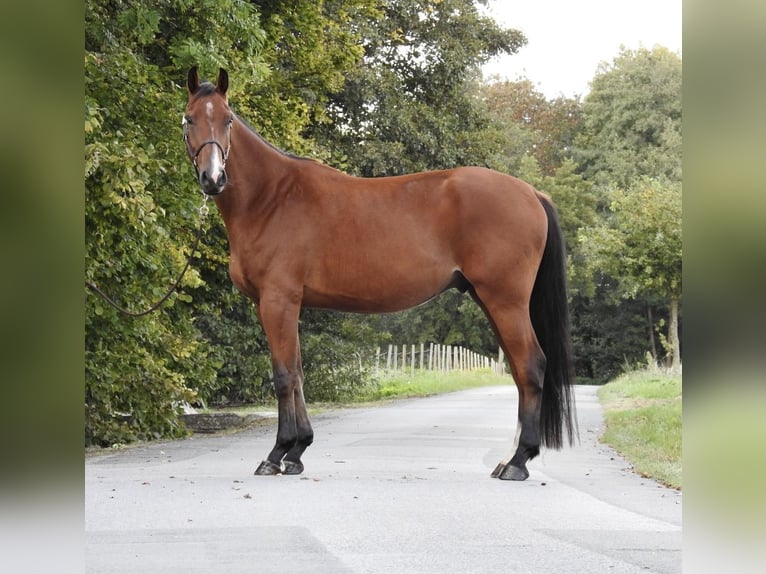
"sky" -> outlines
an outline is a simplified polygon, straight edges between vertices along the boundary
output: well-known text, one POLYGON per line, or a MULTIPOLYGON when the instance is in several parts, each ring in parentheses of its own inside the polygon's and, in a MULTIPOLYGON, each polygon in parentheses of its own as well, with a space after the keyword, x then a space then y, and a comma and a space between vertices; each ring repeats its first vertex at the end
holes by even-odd
POLYGON ((610 62, 619 54, 621 44, 630 49, 651 48, 658 44, 680 54, 682 46, 682 0, 490 0, 485 12, 502 26, 522 30, 528 42, 517 54, 495 58, 482 68, 485 78, 495 75, 511 80, 526 76, 549 100, 562 95, 566 97, 585 96, 589 90, 588 84, 595 75, 600 62, 610 62))

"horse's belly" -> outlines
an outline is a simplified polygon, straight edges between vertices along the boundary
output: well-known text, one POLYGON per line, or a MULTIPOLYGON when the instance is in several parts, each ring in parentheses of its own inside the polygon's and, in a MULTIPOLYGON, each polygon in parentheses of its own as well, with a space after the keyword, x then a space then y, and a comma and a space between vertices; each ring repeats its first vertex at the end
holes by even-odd
POLYGON ((416 306, 429 300, 454 284, 454 269, 446 266, 410 265, 403 266, 399 265, 381 266, 377 265, 354 267, 349 265, 331 269, 317 277, 318 281, 308 281, 304 288, 303 306, 362 313, 379 313, 399 311, 416 306))

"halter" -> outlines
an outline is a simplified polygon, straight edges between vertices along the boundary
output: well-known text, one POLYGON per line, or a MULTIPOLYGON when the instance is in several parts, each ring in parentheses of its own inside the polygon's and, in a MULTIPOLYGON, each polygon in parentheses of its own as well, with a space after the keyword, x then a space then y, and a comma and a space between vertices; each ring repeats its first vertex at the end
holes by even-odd
POLYGON ((183 137, 187 150, 187 152, 191 159, 198 179, 199 179, 199 171, 197 161, 199 155, 204 147, 210 144, 212 144, 218 147, 222 155, 222 164, 221 169, 225 171, 226 163, 231 146, 231 124, 228 125, 228 143, 226 149, 216 140, 207 140, 201 143, 196 150, 193 152, 188 139, 188 123, 185 116, 182 119, 183 137))

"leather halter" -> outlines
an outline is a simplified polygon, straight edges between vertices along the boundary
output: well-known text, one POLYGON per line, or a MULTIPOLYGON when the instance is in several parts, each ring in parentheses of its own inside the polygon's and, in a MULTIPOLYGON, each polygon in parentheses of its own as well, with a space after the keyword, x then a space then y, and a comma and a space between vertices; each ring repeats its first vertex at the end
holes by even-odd
POLYGON ((228 143, 226 149, 216 140, 207 140, 203 142, 197 147, 196 151, 193 151, 190 145, 188 137, 188 124, 185 115, 182 120, 183 132, 183 137, 187 150, 187 152, 192 161, 194 167, 198 178, 199 178, 199 171, 197 161, 199 155, 204 147, 210 144, 217 146, 221 152, 222 156, 222 165, 221 169, 225 171, 226 162, 227 160, 231 145, 231 124, 228 125, 228 143))

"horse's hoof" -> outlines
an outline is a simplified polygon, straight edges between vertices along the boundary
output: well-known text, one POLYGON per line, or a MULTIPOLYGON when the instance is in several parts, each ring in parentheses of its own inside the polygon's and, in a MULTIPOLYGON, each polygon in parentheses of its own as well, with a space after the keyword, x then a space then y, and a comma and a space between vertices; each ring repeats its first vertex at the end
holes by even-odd
POLYGON ((504 467, 504 469, 496 476, 502 480, 506 480, 521 481, 525 480, 529 477, 529 473, 525 466, 520 468, 509 464, 504 467))
POLYGON ((491 474, 492 479, 493 478, 498 478, 502 472, 505 467, 505 466, 501 461, 495 468, 491 474))
POLYGON ((283 474, 288 475, 297 475, 302 473, 304 469, 304 465, 299 461, 294 461, 284 460, 283 463, 284 468, 283 470, 283 474))
POLYGON ((282 467, 267 460, 263 460, 260 464, 256 470, 255 469, 254 475, 259 475, 263 476, 276 475, 282 473, 282 467))

